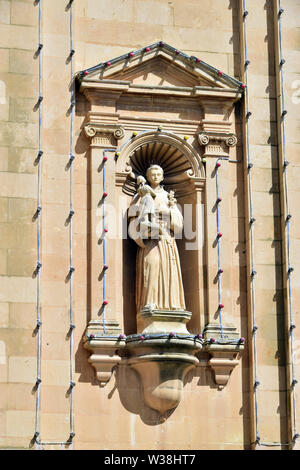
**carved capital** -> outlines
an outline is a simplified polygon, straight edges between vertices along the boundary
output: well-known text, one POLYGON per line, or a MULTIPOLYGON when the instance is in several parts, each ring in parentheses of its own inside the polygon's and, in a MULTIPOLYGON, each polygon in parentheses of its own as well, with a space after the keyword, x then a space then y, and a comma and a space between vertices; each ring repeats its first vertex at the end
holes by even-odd
POLYGON ((88 123, 84 128, 86 136, 92 139, 91 144, 94 146, 104 147, 111 146, 115 146, 118 140, 122 139, 125 134, 123 127, 119 125, 115 124, 108 124, 88 123))
POLYGON ((229 148, 236 146, 237 142, 237 138, 235 134, 231 133, 221 133, 208 131, 198 134, 198 141, 200 145, 205 147, 205 152, 204 156, 224 156, 229 157, 229 148))

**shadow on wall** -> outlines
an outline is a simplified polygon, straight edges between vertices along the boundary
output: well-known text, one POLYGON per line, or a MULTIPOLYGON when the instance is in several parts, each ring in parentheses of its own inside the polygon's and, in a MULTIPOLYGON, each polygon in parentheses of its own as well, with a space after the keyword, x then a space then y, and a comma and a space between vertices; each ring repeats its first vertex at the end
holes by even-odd
POLYGON ((240 48, 240 42, 239 19, 239 0, 229 0, 228 9, 232 11, 232 31, 233 33, 229 43, 232 45, 233 61, 233 73, 235 78, 241 79, 241 71, 240 48))
MULTIPOLYGON (((239 253, 239 296, 235 303, 240 306, 241 324, 241 336, 248 337, 248 318, 245 312, 247 312, 247 278, 245 257, 246 253, 245 218, 244 184, 243 181, 243 158, 244 158, 242 145, 243 139, 241 122, 242 124, 243 103, 237 102, 235 106, 235 117, 236 133, 239 143, 236 148, 237 152, 236 158, 242 163, 235 165, 236 171, 236 180, 243 188, 242 192, 238 186, 234 191, 233 197, 237 198, 237 211, 239 215, 238 234, 238 238, 235 251, 239 253)), ((234 76, 241 80, 242 78, 242 68, 245 65, 241 63, 240 38, 241 33, 239 17, 240 19, 239 0, 229 0, 228 9, 232 10, 232 28, 233 34, 232 38, 233 50, 233 64, 234 76)), ((251 425, 249 417, 251 414, 249 397, 247 393, 243 393, 242 398, 242 406, 239 414, 243 416, 243 425, 244 449, 250 449, 251 445, 251 425)), ((249 371, 249 353, 247 344, 241 357, 242 383, 242 388, 243 392, 248 391, 250 382, 249 371)))
MULTIPOLYGON (((283 283, 282 248, 281 243, 282 237, 281 230, 280 203, 279 174, 280 168, 277 149, 278 143, 278 139, 276 123, 272 122, 272 111, 274 107, 276 92, 270 78, 276 76, 275 60, 276 62, 276 54, 274 48, 275 41, 274 20, 274 3, 266 1, 264 8, 266 12, 267 22, 267 33, 265 40, 268 45, 268 71, 269 83, 266 91, 269 96, 269 105, 270 113, 269 117, 270 127, 270 135, 267 143, 276 149, 276 158, 271 158, 270 165, 272 172, 272 181, 268 193, 272 195, 273 201, 273 205, 274 237, 271 245, 274 249, 274 262, 275 268, 276 290, 273 300, 276 304, 277 334, 277 344, 278 348, 275 352, 275 357, 278 361, 278 390, 285 390, 287 385, 286 368, 285 369, 286 361, 285 338, 284 332, 285 330, 283 300, 283 283), (284 367, 285 373, 281 372, 284 367)), ((289 440, 288 433, 288 419, 286 396, 284 393, 279 393, 279 406, 277 412, 284 418, 280 420, 280 426, 281 442, 286 442, 289 440)))

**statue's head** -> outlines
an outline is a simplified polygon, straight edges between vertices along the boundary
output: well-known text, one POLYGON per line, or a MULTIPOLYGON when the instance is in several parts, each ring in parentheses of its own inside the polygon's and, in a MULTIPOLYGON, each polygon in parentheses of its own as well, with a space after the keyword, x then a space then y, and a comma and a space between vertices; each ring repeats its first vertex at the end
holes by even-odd
POLYGON ((163 181, 164 177, 164 173, 162 167, 156 164, 153 164, 147 169, 146 174, 147 179, 151 185, 153 184, 157 185, 161 183, 163 181))

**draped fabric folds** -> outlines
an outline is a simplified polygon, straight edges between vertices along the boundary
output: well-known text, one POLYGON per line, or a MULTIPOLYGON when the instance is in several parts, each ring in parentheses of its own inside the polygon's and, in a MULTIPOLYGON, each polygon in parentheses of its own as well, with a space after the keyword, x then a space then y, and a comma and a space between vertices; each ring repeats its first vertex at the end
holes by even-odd
POLYGON ((136 195, 133 199, 129 212, 129 234, 139 245, 136 262, 136 301, 137 313, 144 308, 170 310, 185 310, 185 304, 179 255, 174 235, 183 229, 183 217, 176 204, 170 206, 169 195, 160 185, 155 191, 156 195, 151 209, 147 203, 148 210, 144 211, 143 198, 136 195))

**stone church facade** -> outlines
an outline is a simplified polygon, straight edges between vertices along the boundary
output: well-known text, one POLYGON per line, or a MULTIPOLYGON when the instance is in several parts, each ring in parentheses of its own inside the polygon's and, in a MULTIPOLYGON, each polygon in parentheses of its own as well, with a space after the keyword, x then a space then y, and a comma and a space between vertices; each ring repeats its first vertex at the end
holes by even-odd
POLYGON ((300 361, 299 288, 300 190, 299 145, 299 1, 291 0, 45 0, 0 0, 0 416, 0 448, 7 449, 229 450, 300 449, 299 365, 300 361), (146 239, 160 197, 167 200, 170 228, 163 243, 146 239), (133 235, 132 222, 140 224, 143 198, 149 209, 149 225, 143 235, 133 235), (157 185, 149 177, 149 168, 158 168, 162 175, 157 185), (136 311, 140 298, 151 299, 136 311), (150 277, 152 268, 158 266, 159 275, 150 277), (148 242, 157 248, 146 252, 148 242), (178 294, 182 282, 184 298, 178 294))

